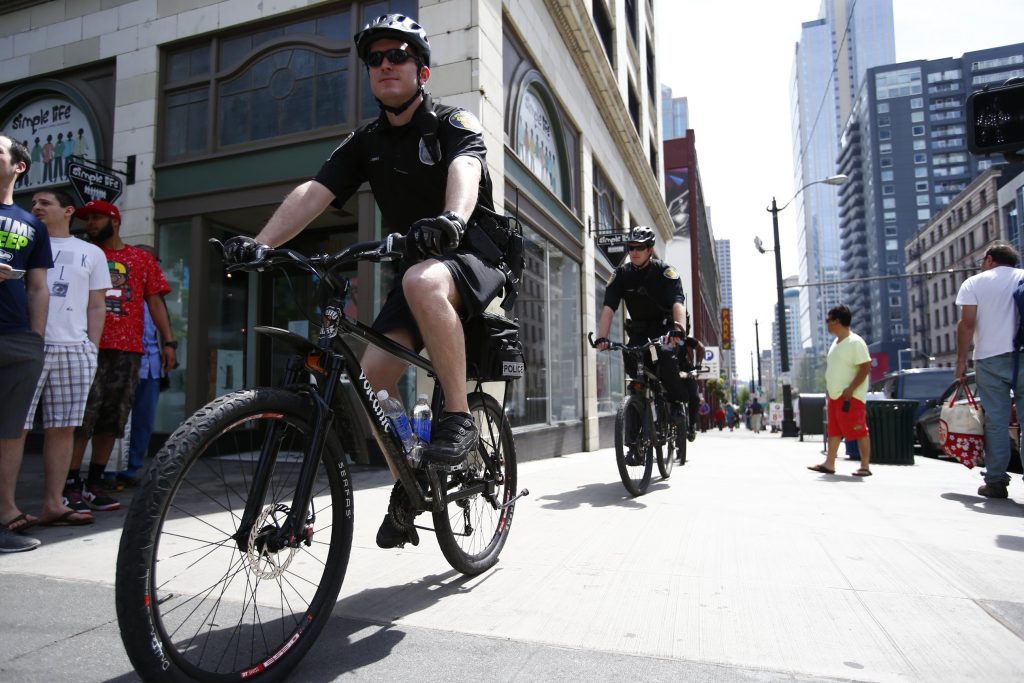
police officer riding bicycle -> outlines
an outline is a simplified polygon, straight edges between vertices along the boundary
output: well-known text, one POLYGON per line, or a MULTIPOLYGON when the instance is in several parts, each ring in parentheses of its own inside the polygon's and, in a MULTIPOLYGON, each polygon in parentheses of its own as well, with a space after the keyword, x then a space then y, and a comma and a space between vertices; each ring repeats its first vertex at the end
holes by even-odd
MULTIPOLYGON (((634 226, 627 236, 628 258, 615 271, 606 289, 595 347, 605 351, 609 346, 608 335, 614 314, 620 302, 624 300, 630 317, 627 327, 628 345, 641 345, 652 339, 672 333, 666 347, 658 347, 657 373, 675 414, 680 414, 680 404, 687 399, 686 385, 681 378, 676 346, 682 343, 685 350, 698 343, 687 335, 685 300, 678 271, 654 256, 655 233, 650 227, 634 226)), ((640 369, 635 367, 626 367, 629 376, 635 376, 640 369)), ((696 412, 692 412, 691 429, 696 412)), ((627 355, 626 364, 632 364, 627 355)))
MULTIPOLYGON (((406 232, 419 253, 404 258, 400 274, 372 326, 397 342, 418 351, 426 347, 445 395, 445 412, 438 417, 423 458, 428 463, 457 467, 478 443, 478 428, 468 408, 463 320, 481 313, 506 284, 507 274, 481 249, 483 228, 473 219, 494 209, 481 125, 476 117, 465 109, 433 103, 425 87, 430 75, 430 47, 423 27, 405 15, 391 14, 377 17, 354 36, 357 52, 367 69, 371 90, 381 109, 380 117, 345 137, 316 175, 290 193, 255 239, 238 235, 225 244, 226 257, 234 263, 251 263, 259 245, 277 247, 300 232, 330 205, 341 207, 367 180, 380 209, 385 232, 406 232)), ((408 365, 384 351, 370 345, 361 362, 371 386, 397 396, 396 384, 408 365)), ((377 544, 385 549, 419 541, 414 529, 398 529, 387 514, 377 534, 377 544)))

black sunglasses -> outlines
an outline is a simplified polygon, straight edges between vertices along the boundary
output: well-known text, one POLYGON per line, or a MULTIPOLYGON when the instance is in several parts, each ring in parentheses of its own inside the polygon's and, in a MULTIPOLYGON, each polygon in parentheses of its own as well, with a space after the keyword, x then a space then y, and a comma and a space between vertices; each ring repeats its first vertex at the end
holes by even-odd
POLYGON ((393 65, 399 65, 404 63, 413 57, 412 53, 406 50, 399 48, 392 48, 384 51, 377 51, 368 53, 365 61, 368 66, 376 68, 381 66, 385 58, 393 65))
POLYGON ((627 245, 627 249, 631 252, 638 251, 643 251, 649 248, 646 244, 641 244, 639 245, 627 245))

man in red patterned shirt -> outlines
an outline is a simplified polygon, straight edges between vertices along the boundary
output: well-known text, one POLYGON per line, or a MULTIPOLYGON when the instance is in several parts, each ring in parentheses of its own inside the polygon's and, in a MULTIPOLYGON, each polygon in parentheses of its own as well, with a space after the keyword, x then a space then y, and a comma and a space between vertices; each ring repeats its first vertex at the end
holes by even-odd
POLYGON ((96 375, 90 392, 82 425, 76 432, 74 453, 64 493, 71 508, 107 511, 120 509, 119 502, 108 495, 103 484, 103 475, 116 439, 123 437, 125 424, 131 408, 138 380, 140 359, 143 353, 144 305, 148 304, 152 318, 163 341, 162 360, 165 371, 175 367, 177 342, 173 338, 168 313, 162 297, 171 291, 154 256, 122 241, 119 234, 121 219, 119 211, 114 205, 104 201, 92 201, 76 211, 76 216, 86 221, 86 232, 92 242, 103 249, 110 272, 113 287, 106 294, 106 319, 100 344, 96 375), (85 451, 91 438, 92 442, 91 460, 86 481, 82 482, 80 470, 85 451))

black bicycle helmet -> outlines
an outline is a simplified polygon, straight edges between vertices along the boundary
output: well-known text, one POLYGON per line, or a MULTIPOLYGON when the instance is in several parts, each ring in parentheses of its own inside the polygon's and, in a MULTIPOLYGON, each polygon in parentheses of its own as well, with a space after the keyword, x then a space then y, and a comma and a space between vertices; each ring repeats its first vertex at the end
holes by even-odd
POLYGON ((371 45, 377 40, 389 38, 405 42, 412 46, 422 65, 429 67, 431 50, 427 39, 425 30, 415 21, 409 17, 401 14, 389 14, 379 16, 364 27, 354 38, 358 56, 365 62, 371 45))
POLYGON ((629 233, 627 240, 630 243, 641 243, 650 245, 654 245, 656 239, 654 231, 650 228, 646 226, 639 225, 632 228, 629 233))

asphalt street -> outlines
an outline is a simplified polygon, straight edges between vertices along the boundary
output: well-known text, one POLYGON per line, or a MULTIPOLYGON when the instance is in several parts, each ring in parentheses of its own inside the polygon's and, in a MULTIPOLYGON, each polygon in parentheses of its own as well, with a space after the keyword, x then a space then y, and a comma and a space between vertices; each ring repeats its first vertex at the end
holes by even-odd
MULTIPOLYGON (((451 571, 429 534, 419 546, 384 552, 373 541, 390 489, 386 473, 376 470, 356 471, 356 525, 352 559, 332 620, 294 676, 293 680, 542 681, 568 679, 670 681, 1020 681, 1024 672, 1024 484, 1013 481, 1010 500, 992 501, 974 495, 981 476, 954 463, 918 457, 914 466, 875 465, 873 478, 853 478, 854 462, 840 461, 837 476, 819 475, 804 468, 820 461, 821 443, 740 432, 704 433, 691 448, 690 462, 665 482, 656 477, 647 495, 632 499, 620 484, 611 449, 519 464, 520 483, 532 492, 518 504, 508 543, 496 568, 472 579, 451 571)), ((44 545, 32 552, 0 557, 0 681, 138 681, 121 645, 113 605, 113 575, 123 511, 98 514, 92 527, 36 530, 44 545)), ((33 500, 42 468, 38 456, 27 456, 18 495, 28 512, 39 513, 33 500)))

